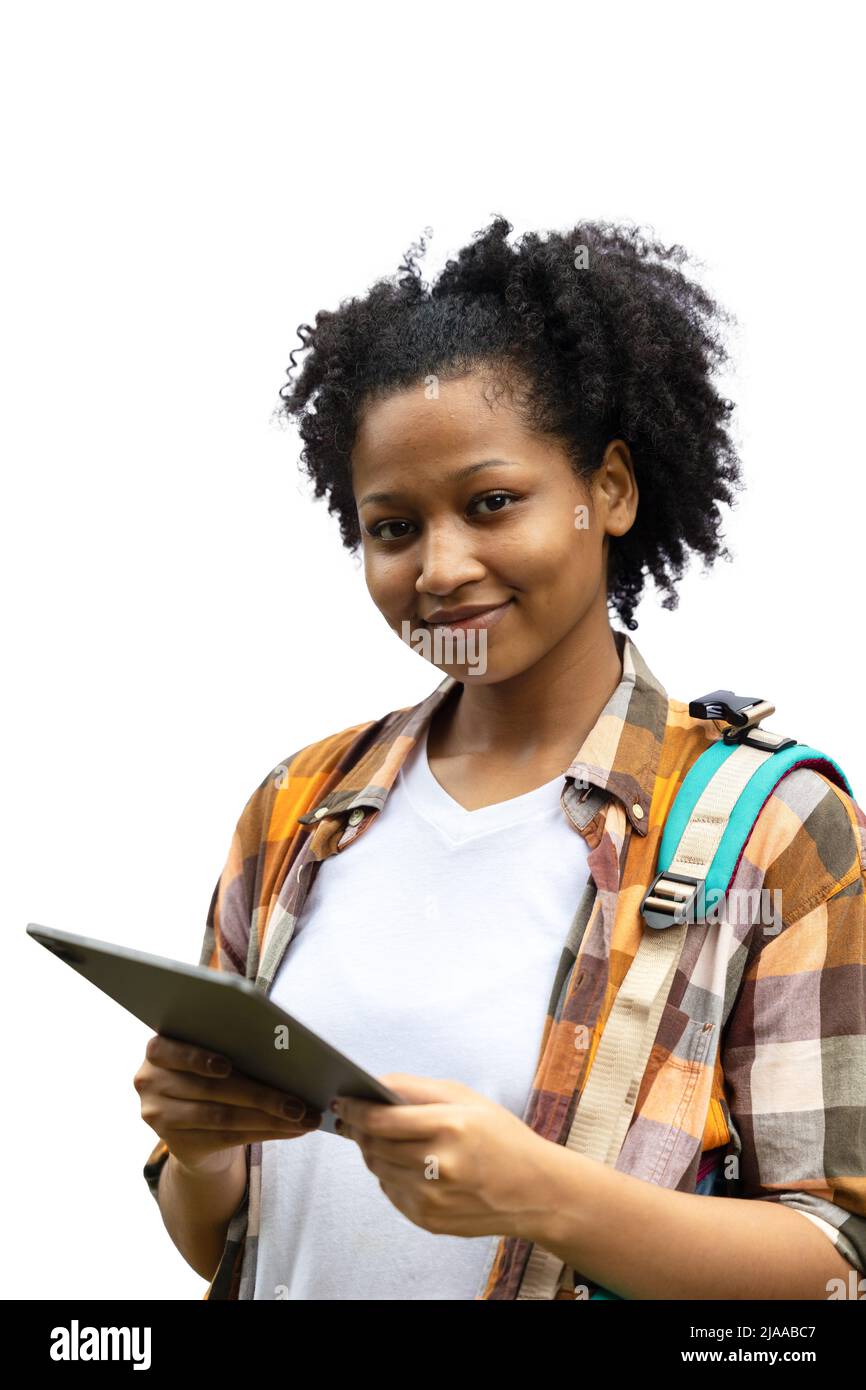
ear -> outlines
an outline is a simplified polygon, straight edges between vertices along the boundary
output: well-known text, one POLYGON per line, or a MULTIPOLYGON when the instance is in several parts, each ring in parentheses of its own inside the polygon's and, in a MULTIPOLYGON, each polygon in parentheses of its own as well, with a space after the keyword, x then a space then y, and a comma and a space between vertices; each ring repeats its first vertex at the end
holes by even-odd
POLYGON ((639 496, 633 461, 629 447, 622 439, 614 439, 608 443, 599 469, 592 479, 596 505, 601 511, 601 518, 606 534, 620 537, 630 530, 636 518, 639 496))

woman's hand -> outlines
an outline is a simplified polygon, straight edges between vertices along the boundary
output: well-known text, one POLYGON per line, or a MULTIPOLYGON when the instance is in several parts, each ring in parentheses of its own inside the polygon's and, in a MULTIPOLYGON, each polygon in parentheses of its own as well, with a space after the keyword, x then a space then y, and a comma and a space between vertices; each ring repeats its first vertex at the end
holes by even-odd
POLYGON ((461 1083, 394 1072, 378 1078, 410 1103, 398 1106, 339 1096, 336 1111, 342 1123, 339 1133, 359 1144, 365 1162, 391 1203, 415 1225, 434 1233, 466 1236, 499 1235, 531 1236, 543 1210, 547 1187, 545 1162, 551 1145, 510 1111, 461 1083))
POLYGON ((213 1055, 201 1048, 158 1034, 148 1041, 145 1059, 132 1081, 141 1099, 141 1116, 167 1145, 178 1163, 186 1169, 217 1169, 230 1163, 237 1147, 273 1139, 296 1138, 317 1128, 321 1120, 321 1111, 306 1107, 302 1100, 255 1081, 233 1068, 226 1058, 217 1058, 224 1066, 220 1075, 208 1064, 213 1055), (291 1116, 285 1110, 287 1103, 294 1107, 291 1116))

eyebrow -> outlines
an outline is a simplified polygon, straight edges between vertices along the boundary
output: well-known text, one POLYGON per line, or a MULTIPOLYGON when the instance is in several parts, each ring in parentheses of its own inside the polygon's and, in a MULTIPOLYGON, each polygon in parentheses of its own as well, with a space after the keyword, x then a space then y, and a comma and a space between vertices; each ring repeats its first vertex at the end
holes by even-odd
MULTIPOLYGON (((511 467, 520 466, 518 461, 493 458, 462 467, 447 475, 443 481, 451 483, 460 481, 483 470, 495 467, 511 467)), ((359 507, 367 503, 387 503, 398 502, 402 494, 390 492, 373 492, 365 495, 358 504, 359 507)))

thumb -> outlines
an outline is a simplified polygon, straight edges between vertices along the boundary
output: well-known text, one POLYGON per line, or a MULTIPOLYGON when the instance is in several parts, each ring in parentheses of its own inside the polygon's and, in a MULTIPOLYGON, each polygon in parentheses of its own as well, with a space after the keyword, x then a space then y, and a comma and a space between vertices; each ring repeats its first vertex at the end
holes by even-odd
POLYGON ((398 1094, 408 1103, 443 1103, 454 1102, 467 1098, 471 1089, 460 1083, 452 1080, 426 1077, 413 1074, 394 1072, 377 1077, 380 1081, 398 1094))

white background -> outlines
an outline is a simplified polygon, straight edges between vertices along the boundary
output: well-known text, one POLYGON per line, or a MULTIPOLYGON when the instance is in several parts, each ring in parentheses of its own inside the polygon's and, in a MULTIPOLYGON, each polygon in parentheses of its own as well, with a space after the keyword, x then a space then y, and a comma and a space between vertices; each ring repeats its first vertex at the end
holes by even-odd
POLYGON ((298 325, 392 271, 425 225, 434 228, 424 278, 500 212, 521 232, 565 228, 587 218, 635 221, 697 257, 696 273, 740 322, 729 343, 738 371, 728 380, 746 485, 725 529, 736 562, 686 574, 677 612, 664 611, 650 582, 633 639, 669 692, 684 700, 720 685, 773 698, 773 725, 829 752, 866 798, 866 752, 862 744, 863 350, 861 45, 847 4, 620 4, 614 9, 555 4, 332 5, 78 2, 8 7, 0 71, 3 132, 2 539, 6 655, 2 805, 6 903, 3 1295, 7 1297, 201 1298, 206 1286, 173 1248, 140 1172, 156 1136, 141 1120, 133 1081, 149 1032, 24 935, 29 920, 197 961, 209 899, 243 803, 268 770, 305 743, 423 698, 442 677, 387 629, 326 508, 297 469, 298 437, 270 419, 298 325))

